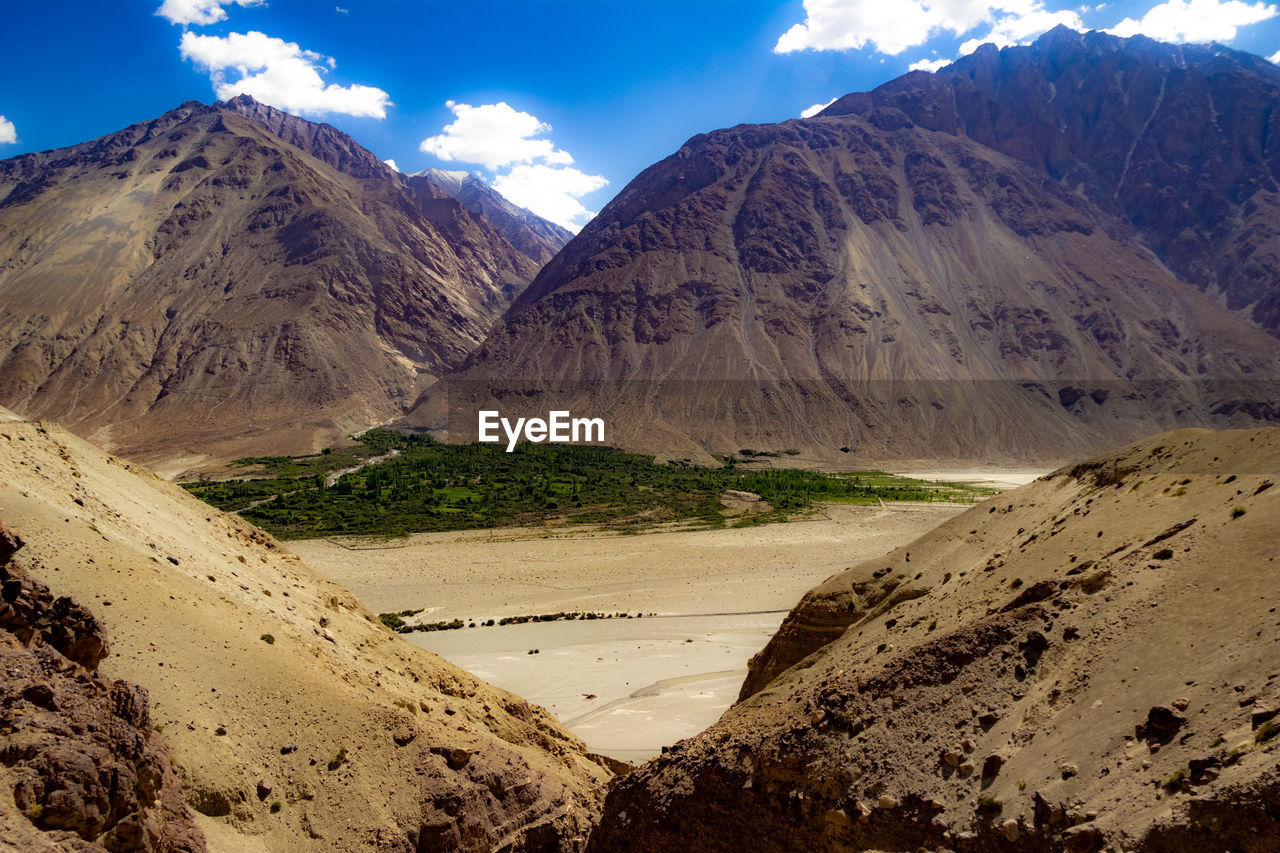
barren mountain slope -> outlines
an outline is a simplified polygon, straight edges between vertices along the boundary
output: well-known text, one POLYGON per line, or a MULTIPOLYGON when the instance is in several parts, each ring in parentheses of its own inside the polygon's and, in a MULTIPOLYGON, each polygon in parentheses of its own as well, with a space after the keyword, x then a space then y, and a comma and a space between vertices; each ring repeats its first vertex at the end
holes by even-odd
POLYGON ((1101 32, 1081 33, 1059 26, 1032 45, 998 49, 988 44, 935 74, 910 73, 868 93, 850 94, 829 107, 822 115, 867 114, 878 109, 897 109, 921 127, 966 136, 1034 166, 1132 224, 1169 267, 1184 280, 1222 298, 1228 306, 1280 337, 1280 134, 1280 68, 1262 58, 1217 45, 1167 45, 1139 36, 1124 40, 1101 32))
POLYGON ((603 851, 681 850, 1098 851, 1113 842, 1125 851, 1275 851, 1279 832, 1280 669, 1277 664, 1280 547, 1280 429, 1216 432, 1182 429, 1058 471, 977 506, 903 548, 839 573, 807 595, 753 665, 745 697, 709 729, 621 780, 611 792, 591 849, 603 851))
POLYGON ((48 582, 56 595, 70 595, 93 610, 105 624, 113 652, 101 665, 102 674, 142 684, 151 694, 151 721, 164 730, 189 804, 214 850, 557 851, 582 841, 598 808, 605 771, 585 756, 582 744, 541 709, 481 681, 390 633, 344 589, 320 577, 263 533, 186 495, 183 491, 54 427, 0 418, 0 514, 25 537, 24 564, 48 582))
POLYGON ((210 107, 194 102, 91 143, 0 161, 0 402, 31 417, 57 419, 106 448, 151 460, 313 450, 356 429, 386 421, 413 400, 427 381, 462 360, 540 264, 514 248, 486 221, 423 181, 412 185, 344 134, 243 98, 210 107))
POLYGON ((1150 433, 1155 425, 1255 424, 1275 419, 1273 384, 1261 390, 1233 380, 1276 380, 1280 367, 1278 343, 1172 275, 1119 222, 1042 173, 968 139, 916 126, 887 107, 865 116, 838 116, 728 129, 691 139, 678 153, 641 174, 540 273, 461 372, 407 417, 412 422, 432 422, 445 390, 461 415, 449 428, 474 429, 475 407, 457 403, 492 392, 506 415, 530 387, 552 390, 513 415, 560 407, 608 417, 611 442, 655 450, 764 448, 851 449, 855 457, 1059 458, 1150 433))

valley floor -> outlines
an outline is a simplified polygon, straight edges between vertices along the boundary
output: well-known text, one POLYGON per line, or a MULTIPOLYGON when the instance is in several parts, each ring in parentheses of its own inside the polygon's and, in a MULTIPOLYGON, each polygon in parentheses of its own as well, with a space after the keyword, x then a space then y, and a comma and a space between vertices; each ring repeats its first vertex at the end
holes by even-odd
MULTIPOLYGON (((381 542, 302 540, 288 545, 314 568, 348 588, 376 613, 422 608, 421 621, 481 621, 509 616, 575 611, 644 613, 644 618, 516 624, 404 635, 409 641, 436 652, 489 681, 550 709, 594 750, 629 760, 644 760, 680 738, 692 736, 716 720, 736 697, 750 657, 767 642, 785 615, 809 588, 860 560, 882 554, 908 542, 965 508, 958 505, 892 504, 881 507, 824 504, 811 520, 746 528, 620 536, 579 531, 515 529, 428 534, 381 542)), ((1027 481, 1035 474, 1006 472, 987 479, 1027 481)))

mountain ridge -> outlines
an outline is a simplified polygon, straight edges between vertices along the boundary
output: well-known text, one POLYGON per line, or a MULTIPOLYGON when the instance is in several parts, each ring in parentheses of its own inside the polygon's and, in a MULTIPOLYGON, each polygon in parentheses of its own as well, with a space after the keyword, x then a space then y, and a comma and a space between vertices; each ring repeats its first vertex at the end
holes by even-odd
POLYGON ((294 117, 243 96, 218 106, 189 102, 154 119, 77 146, 0 161, 0 251, 0 401, 28 416, 63 421, 111 449, 176 464, 266 452, 309 452, 398 414, 426 383, 462 360, 541 263, 510 245, 492 224, 424 181, 411 183, 335 128, 294 117))
MULTIPOLYGON (((465 412, 527 397, 613 413, 615 441, 658 453, 731 452, 741 447, 814 450, 829 464, 847 464, 842 447, 862 461, 928 457, 1063 460, 1164 427, 1247 425, 1276 419, 1277 350, 1273 338, 1181 280, 1150 250, 1138 226, 1088 200, 1051 174, 962 134, 924 126, 893 106, 835 110, 840 101, 818 116, 770 125, 744 125, 699 135, 636 178, 546 266, 449 381, 428 392, 404 422, 441 426, 471 438, 465 412)), ((949 88, 945 77, 917 73, 900 79, 949 88)))

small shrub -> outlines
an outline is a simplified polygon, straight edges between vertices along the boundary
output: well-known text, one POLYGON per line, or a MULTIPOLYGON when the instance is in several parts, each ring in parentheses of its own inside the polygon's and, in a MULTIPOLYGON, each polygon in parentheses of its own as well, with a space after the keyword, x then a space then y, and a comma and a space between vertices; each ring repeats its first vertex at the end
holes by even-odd
POLYGON ((1260 744, 1268 741, 1280 734, 1280 726, 1277 725, 1274 720, 1268 720, 1261 725, 1255 733, 1255 742, 1260 744))
POLYGON ((273 635, 269 633, 265 633, 260 636, 260 640, 270 645, 274 645, 275 639, 273 635))
POLYGON ((993 817, 1003 812, 1003 805, 1002 801, 986 794, 979 796, 977 806, 977 812, 983 816, 993 817))
POLYGON ((345 748, 340 748, 334 758, 328 762, 327 767, 330 771, 336 770, 347 763, 347 752, 345 748))
POLYGON ((224 725, 219 725, 215 730, 215 736, 224 736, 227 734, 227 730, 224 725))
POLYGON ((1243 507, 1237 506, 1232 509, 1231 514, 1231 519, 1236 519, 1246 514, 1247 510, 1243 507))
POLYGON ((1154 559, 1165 560, 1172 558, 1174 552, 1170 548, 1165 548, 1158 551, 1153 554, 1154 559))
POLYGON ((282 802, 278 800, 271 802, 270 808, 270 812, 273 814, 280 812, 282 808, 282 802))
POLYGON ((1162 784, 1162 788, 1171 793, 1181 789, 1188 776, 1186 769, 1180 768, 1164 780, 1162 784))

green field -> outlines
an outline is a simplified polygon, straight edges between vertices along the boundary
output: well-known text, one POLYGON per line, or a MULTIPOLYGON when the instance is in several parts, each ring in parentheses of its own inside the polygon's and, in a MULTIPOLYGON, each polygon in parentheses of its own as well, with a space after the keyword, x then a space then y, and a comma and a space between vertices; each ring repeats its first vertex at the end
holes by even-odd
POLYGON ((236 460, 245 475, 226 479, 205 479, 181 484, 199 498, 223 510, 234 511, 282 539, 346 535, 398 536, 418 532, 554 523, 599 525, 627 534, 672 524, 700 528, 782 521, 810 510, 816 502, 941 501, 973 502, 993 492, 961 484, 930 483, 873 472, 831 474, 804 470, 757 467, 749 461, 765 454, 752 451, 722 458, 723 468, 709 468, 680 463, 654 464, 653 457, 596 446, 522 444, 511 454, 494 445, 440 444, 428 436, 373 430, 361 436, 354 447, 302 457, 264 457, 236 460), (772 506, 766 511, 739 517, 727 512, 720 498, 726 490, 752 491, 772 506), (345 474, 326 486, 328 476, 393 452, 395 456, 345 474))

